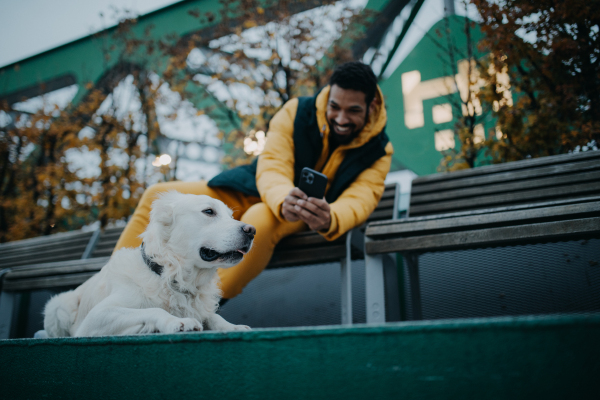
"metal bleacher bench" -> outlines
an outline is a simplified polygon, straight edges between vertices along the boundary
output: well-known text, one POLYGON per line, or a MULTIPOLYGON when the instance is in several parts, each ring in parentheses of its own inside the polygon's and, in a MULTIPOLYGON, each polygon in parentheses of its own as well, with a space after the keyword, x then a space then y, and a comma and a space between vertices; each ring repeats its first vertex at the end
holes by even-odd
MULTIPOLYGON (((68 289, 83 283, 101 269, 110 257, 123 228, 112 228, 90 232, 76 231, 0 244, 0 283, 2 293, 0 299, 0 338, 8 338, 16 293, 44 289, 68 289)), ((342 323, 352 323, 352 302, 350 260, 363 257, 365 224, 330 243, 316 232, 306 232, 290 236, 279 243, 267 269, 331 262, 341 262, 342 296, 342 323)), ((397 184, 387 185, 379 205, 366 222, 394 219, 398 214, 397 208, 399 189, 397 184)))
POLYGON ((383 283, 382 256, 397 252, 402 254, 407 270, 413 319, 422 319, 420 283, 419 258, 423 253, 533 243, 543 243, 581 239, 600 238, 600 150, 520 161, 416 178, 412 183, 410 206, 407 217, 393 221, 381 221, 370 223, 366 229, 365 252, 367 275, 374 283, 367 282, 367 322, 383 322, 382 314, 376 312, 384 300, 381 295, 383 283))

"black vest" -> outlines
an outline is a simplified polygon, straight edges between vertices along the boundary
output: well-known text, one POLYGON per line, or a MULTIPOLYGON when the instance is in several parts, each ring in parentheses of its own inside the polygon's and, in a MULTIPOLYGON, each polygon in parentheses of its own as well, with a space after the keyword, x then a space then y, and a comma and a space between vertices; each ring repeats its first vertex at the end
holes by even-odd
MULTIPOLYGON (((294 172, 294 183, 297 187, 301 171, 304 167, 314 168, 321 154, 323 146, 321 132, 318 125, 316 113, 316 96, 312 97, 300 97, 294 124, 294 155, 295 159, 294 172)), ((384 128, 380 133, 362 146, 347 151, 344 159, 341 164, 325 197, 328 203, 334 202, 341 194, 356 178, 362 172, 370 167, 373 163, 386 154, 385 148, 389 140, 384 128)), ((256 177, 257 158, 251 164, 238 167, 225 171, 211 179, 208 183, 208 187, 224 187, 236 190, 248 195, 260 197, 256 184, 256 177)))

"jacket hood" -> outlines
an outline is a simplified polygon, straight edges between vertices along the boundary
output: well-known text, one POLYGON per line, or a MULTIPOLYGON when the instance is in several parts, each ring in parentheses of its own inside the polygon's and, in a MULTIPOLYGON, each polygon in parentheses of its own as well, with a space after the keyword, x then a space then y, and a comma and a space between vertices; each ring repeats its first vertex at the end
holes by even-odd
MULTIPOLYGON (((348 145, 339 146, 348 149, 361 146, 366 143, 383 130, 387 122, 387 116, 383 96, 378 85, 374 99, 376 110, 368 116, 368 122, 356 138, 355 137, 348 145)), ((324 141, 328 140, 330 129, 326 116, 327 104, 331 87, 328 85, 319 93, 316 100, 317 116, 317 121, 323 135, 324 141)))

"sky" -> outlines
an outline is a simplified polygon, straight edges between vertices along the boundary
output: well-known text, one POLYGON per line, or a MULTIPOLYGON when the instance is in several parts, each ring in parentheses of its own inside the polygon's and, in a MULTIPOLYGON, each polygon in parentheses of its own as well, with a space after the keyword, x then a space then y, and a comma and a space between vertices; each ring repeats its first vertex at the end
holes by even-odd
POLYGON ((98 31, 115 24, 114 11, 115 4, 120 10, 127 9, 139 14, 144 14, 177 2, 181 0, 41 0, 0 0, 0 66, 4 66, 72 41, 98 31), (102 12, 104 17, 99 16, 102 12))

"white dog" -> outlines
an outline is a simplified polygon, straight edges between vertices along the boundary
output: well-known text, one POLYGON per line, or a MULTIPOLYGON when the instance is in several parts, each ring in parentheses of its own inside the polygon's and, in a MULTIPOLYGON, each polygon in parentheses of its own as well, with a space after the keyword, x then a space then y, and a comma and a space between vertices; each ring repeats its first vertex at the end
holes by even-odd
POLYGON ((250 249, 256 232, 254 227, 233 219, 231 210, 221 201, 205 196, 189 195, 172 191, 163 194, 153 202, 149 225, 142 235, 143 243, 140 248, 119 249, 98 273, 76 289, 55 296, 46 304, 44 326, 49 337, 73 336, 127 335, 157 332, 166 333, 185 331, 200 331, 204 328, 219 331, 250 330, 248 326, 231 324, 216 313, 220 296, 218 285, 217 268, 233 266, 239 262, 250 249))

